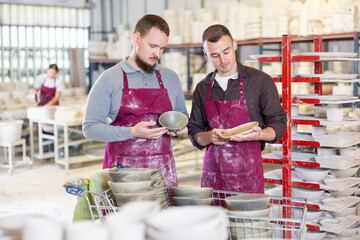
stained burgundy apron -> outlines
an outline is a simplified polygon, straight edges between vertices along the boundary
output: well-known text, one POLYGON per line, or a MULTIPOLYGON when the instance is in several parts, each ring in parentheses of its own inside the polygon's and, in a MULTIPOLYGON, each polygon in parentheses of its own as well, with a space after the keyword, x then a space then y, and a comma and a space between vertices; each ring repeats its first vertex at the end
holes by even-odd
MULTIPOLYGON (((52 88, 47 87, 44 85, 46 81, 47 77, 46 76, 41 86, 40 93, 40 99, 38 105, 38 106, 42 106, 46 104, 52 100, 55 96, 56 92, 56 87, 52 88)), ((55 87, 56 85, 56 77, 54 81, 55 87)), ((57 102, 53 104, 55 105, 59 105, 59 103, 57 102)))
MULTIPOLYGON (((263 169, 261 153, 261 145, 259 141, 253 141, 239 142, 231 141, 224 145, 210 145, 205 152, 201 182, 201 187, 212 187, 218 190, 252 193, 264 193, 264 184, 263 169)), ((244 96, 244 82, 243 78, 239 76, 239 84, 240 98, 235 100, 223 101, 211 101, 210 99, 212 84, 210 85, 205 103, 205 112, 209 127, 209 130, 216 128, 224 129, 228 129, 244 123, 249 122, 249 118, 247 106, 244 96)))
MULTIPOLYGON (((160 168, 164 177, 167 186, 177 186, 177 177, 176 173, 175 162, 171 148, 171 139, 169 135, 165 134, 157 139, 129 139, 124 141, 112 142, 107 142, 104 157, 103 168, 111 168, 118 164, 127 167, 150 168, 160 168)), ((160 87, 159 89, 148 89, 144 88, 136 89, 129 89, 128 84, 128 80, 125 72, 123 72, 124 76, 124 87, 122 91, 122 98, 119 111, 115 120, 112 124, 114 126, 120 126, 131 127, 142 121, 157 121, 160 115, 167 111, 172 111, 172 106, 167 91, 164 87, 159 71, 155 71, 160 87)))

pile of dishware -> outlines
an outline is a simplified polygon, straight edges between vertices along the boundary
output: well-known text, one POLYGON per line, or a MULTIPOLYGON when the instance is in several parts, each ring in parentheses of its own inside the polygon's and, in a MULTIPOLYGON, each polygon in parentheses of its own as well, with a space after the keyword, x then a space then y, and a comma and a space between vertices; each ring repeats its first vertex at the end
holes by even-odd
POLYGON ((108 170, 109 175, 111 179, 108 183, 111 190, 114 198, 117 204, 117 206, 121 206, 129 202, 141 200, 155 200, 156 192, 155 190, 151 189, 152 183, 151 178, 151 174, 152 170, 144 168, 122 168, 118 169, 112 169, 108 170))
POLYGON ((259 239, 264 238, 271 237, 272 233, 269 229, 269 220, 260 220, 259 217, 269 217, 271 206, 269 205, 270 199, 270 195, 262 194, 240 194, 225 198, 227 209, 226 213, 228 214, 231 235, 231 239, 240 239, 257 238, 259 239))
POLYGON ((174 196, 173 198, 175 206, 179 206, 198 205, 210 205, 214 202, 211 196, 213 188, 190 187, 175 187, 173 188, 174 192, 174 196))
POLYGON ((159 203, 162 209, 166 208, 170 206, 170 201, 169 199, 167 186, 166 186, 164 178, 162 174, 161 169, 157 168, 153 169, 151 169, 151 183, 150 190, 151 188, 154 192, 155 190, 155 201, 156 199, 159 203))
POLYGON ((206 206, 185 206, 183 207, 170 208, 161 211, 157 214, 145 220, 147 225, 146 233, 149 240, 189 239, 206 240, 223 240, 228 239, 227 223, 228 221, 224 209, 220 207, 206 206))
POLYGON ((109 233, 110 238, 106 238, 109 240, 116 240, 120 239, 133 240, 146 240, 146 227, 145 220, 160 213, 160 206, 157 202, 151 201, 137 201, 126 204, 117 212, 106 217, 105 222, 108 227, 109 233))

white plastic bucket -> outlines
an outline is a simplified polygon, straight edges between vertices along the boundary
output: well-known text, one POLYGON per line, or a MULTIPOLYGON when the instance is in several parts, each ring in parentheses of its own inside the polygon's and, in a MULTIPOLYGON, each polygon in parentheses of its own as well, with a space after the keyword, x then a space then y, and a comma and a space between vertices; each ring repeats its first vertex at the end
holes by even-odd
POLYGON ((21 139, 21 134, 22 130, 23 120, 0 120, 0 142, 12 142, 17 141, 21 139))

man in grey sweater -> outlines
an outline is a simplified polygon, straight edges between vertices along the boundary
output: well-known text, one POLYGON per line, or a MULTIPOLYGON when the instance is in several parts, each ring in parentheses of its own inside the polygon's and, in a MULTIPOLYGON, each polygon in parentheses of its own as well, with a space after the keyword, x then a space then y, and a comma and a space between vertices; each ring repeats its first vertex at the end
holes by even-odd
POLYGON ((177 180, 175 164, 171 148, 170 134, 166 128, 157 125, 158 118, 163 112, 175 110, 187 114, 184 98, 179 78, 175 72, 162 66, 157 63, 163 52, 168 42, 170 30, 165 20, 155 15, 146 15, 137 22, 132 41, 133 46, 131 54, 118 64, 101 74, 90 91, 87 101, 83 123, 83 131, 86 138, 107 142, 104 159, 103 168, 110 168, 118 164, 126 167, 161 168, 167 185, 176 186, 177 180), (107 116, 110 121, 106 124, 107 116))

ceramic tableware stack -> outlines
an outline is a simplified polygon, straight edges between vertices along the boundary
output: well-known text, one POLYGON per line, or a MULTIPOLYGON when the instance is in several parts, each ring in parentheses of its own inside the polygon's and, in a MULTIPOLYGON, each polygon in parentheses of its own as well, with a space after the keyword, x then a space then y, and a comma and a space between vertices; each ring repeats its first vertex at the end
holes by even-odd
POLYGON ((228 239, 227 224, 227 218, 224 209, 220 207, 206 206, 185 206, 166 209, 154 216, 146 219, 147 229, 147 239, 152 240, 167 240, 171 239, 182 240, 194 239, 201 240, 223 240, 228 239))
POLYGON ((155 200, 156 191, 151 188, 152 184, 151 177, 151 169, 141 168, 122 168, 118 169, 112 169, 108 170, 109 175, 111 179, 108 183, 117 204, 117 206, 121 206, 129 202, 141 200, 155 200))
POLYGON ((155 198, 159 203, 162 209, 166 208, 170 206, 170 203, 168 195, 168 190, 164 180, 164 178, 162 174, 161 169, 157 168, 151 170, 151 189, 155 191, 156 192, 155 197, 155 198))
POLYGON ((173 188, 174 192, 174 196, 173 198, 175 206, 199 205, 210 205, 213 203, 213 199, 211 196, 213 188, 188 187, 175 187, 173 188))
POLYGON ((108 227, 109 231, 110 238, 107 240, 117 240, 121 239, 132 240, 145 240, 146 230, 145 220, 159 213, 160 209, 160 205, 156 202, 152 201, 137 201, 126 204, 117 212, 106 216, 105 222, 108 227))
POLYGON ((268 228, 269 226, 269 221, 257 219, 260 217, 269 217, 271 206, 269 205, 270 199, 270 195, 262 194, 240 194, 225 198, 227 209, 227 213, 229 217, 230 229, 231 235, 231 239, 265 238, 270 237, 272 233, 268 228))

